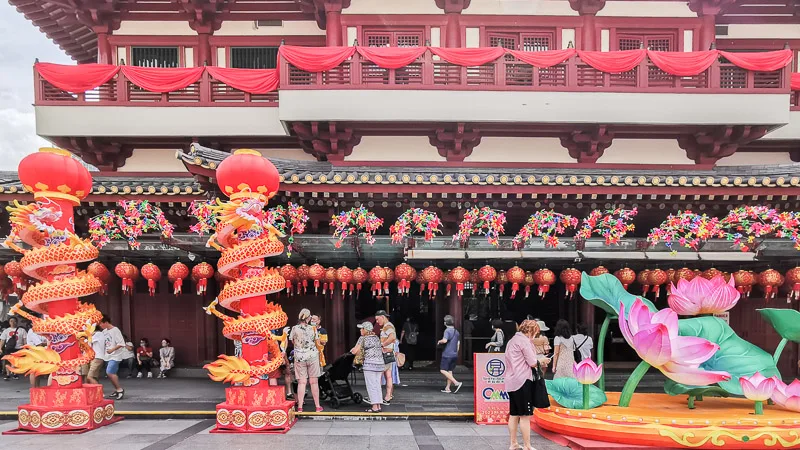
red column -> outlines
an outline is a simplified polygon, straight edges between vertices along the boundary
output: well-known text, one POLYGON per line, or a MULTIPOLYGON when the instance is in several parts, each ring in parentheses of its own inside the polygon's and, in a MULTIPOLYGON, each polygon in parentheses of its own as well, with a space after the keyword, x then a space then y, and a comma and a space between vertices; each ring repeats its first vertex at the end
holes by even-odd
POLYGON ((341 4, 337 5, 329 3, 326 3, 326 9, 325 13, 326 17, 326 46, 342 46, 343 44, 341 16, 341 4))
POLYGON ((715 30, 716 25, 715 20, 716 16, 712 14, 701 15, 702 24, 700 37, 699 50, 709 50, 715 42, 716 33, 715 30))
POLYGON ((112 53, 111 46, 109 40, 109 34, 106 30, 101 32, 96 32, 97 40, 97 64, 112 64, 112 53))
POLYGON ((589 51, 599 50, 596 41, 596 31, 595 20, 596 14, 605 6, 605 0, 569 0, 570 5, 573 10, 579 13, 582 18, 581 49, 589 51))
POLYGON ((715 18, 725 7, 733 3, 736 0, 689 0, 688 5, 690 10, 696 13, 701 20, 702 25, 700 33, 699 46, 699 50, 709 50, 711 46, 715 41, 716 34, 715 29, 716 24, 715 18))
POLYGON ((445 47, 454 48, 462 47, 461 36, 460 18, 461 14, 460 12, 455 13, 451 12, 446 14, 447 21, 446 24, 445 47))
POLYGON ((212 65, 211 51, 210 42, 210 35, 213 34, 209 31, 198 31, 198 47, 197 66, 212 65))

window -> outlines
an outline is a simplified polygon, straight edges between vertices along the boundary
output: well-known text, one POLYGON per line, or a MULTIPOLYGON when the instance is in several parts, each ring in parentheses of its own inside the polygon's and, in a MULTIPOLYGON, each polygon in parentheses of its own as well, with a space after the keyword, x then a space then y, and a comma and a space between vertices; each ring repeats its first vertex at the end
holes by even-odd
POLYGON ((365 38, 366 46, 371 47, 418 47, 423 45, 424 41, 422 31, 382 31, 380 32, 365 32, 365 38))
POLYGON ((277 67, 277 61, 278 47, 230 47, 230 68, 259 69, 273 69, 277 67))
POLYGON ((618 50, 637 50, 641 48, 657 51, 676 51, 676 39, 674 34, 649 34, 627 33, 620 33, 618 36, 618 50))
POLYGON ((490 47, 501 47, 512 50, 535 51, 544 51, 554 49, 556 44, 553 32, 531 32, 509 33, 490 32, 488 35, 489 39, 488 43, 490 47))
POLYGON ((131 48, 131 59, 130 64, 135 66, 148 67, 155 67, 170 68, 179 67, 180 63, 178 47, 141 47, 135 46, 131 48))

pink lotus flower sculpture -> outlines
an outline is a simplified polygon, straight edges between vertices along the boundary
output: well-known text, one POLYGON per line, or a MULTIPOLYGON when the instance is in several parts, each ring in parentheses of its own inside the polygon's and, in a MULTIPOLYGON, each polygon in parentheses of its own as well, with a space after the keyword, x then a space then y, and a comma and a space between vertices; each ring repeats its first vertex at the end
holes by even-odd
POLYGON ((741 295, 735 287, 733 277, 726 283, 723 276, 717 276, 709 280, 699 276, 689 281, 679 279, 677 286, 673 284, 671 288, 671 293, 668 297, 668 303, 671 309, 679 315, 689 316, 720 313, 733 308, 737 303, 741 295))
POLYGON ((589 409, 590 403, 590 386, 597 382, 602 375, 603 371, 602 364, 598 366, 598 365, 588 357, 580 362, 575 364, 573 368, 573 372, 577 381, 581 384, 583 389, 582 391, 583 409, 589 409))
POLYGON ((761 373, 757 372, 749 377, 742 377, 739 379, 744 395, 747 399, 755 401, 755 414, 759 415, 763 413, 763 402, 771 398, 776 390, 776 385, 779 381, 776 376, 768 378, 764 377, 761 373))
POLYGON ((699 368, 700 364, 708 360, 719 349, 718 345, 702 338, 689 336, 679 336, 678 315, 672 310, 668 308, 655 313, 651 312, 641 299, 636 298, 626 319, 625 303, 620 302, 619 325, 621 332, 628 343, 643 360, 628 380, 620 398, 620 406, 628 406, 633 391, 650 366, 657 368, 667 377, 678 383, 696 386, 703 386, 729 380, 731 376, 728 372, 707 371, 699 368))
POLYGON ((776 385, 772 397, 773 402, 780 406, 793 411, 800 412, 800 380, 796 379, 791 383, 788 386, 779 379, 776 379, 776 385))

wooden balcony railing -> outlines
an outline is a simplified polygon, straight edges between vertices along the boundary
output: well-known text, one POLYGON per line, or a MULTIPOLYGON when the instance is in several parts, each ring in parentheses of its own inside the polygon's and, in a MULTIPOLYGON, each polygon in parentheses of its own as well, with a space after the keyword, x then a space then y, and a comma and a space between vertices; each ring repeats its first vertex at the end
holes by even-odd
POLYGON ((183 89, 171 92, 161 93, 146 91, 134 85, 120 72, 107 82, 96 89, 82 94, 75 94, 64 91, 54 86, 43 78, 38 72, 34 70, 35 88, 35 105, 71 105, 75 104, 105 106, 241 106, 245 105, 262 106, 278 106, 278 91, 262 94, 251 94, 234 88, 212 78, 208 73, 204 73, 199 81, 183 89))
POLYGON ((661 70, 646 58, 631 71, 615 74, 602 72, 582 62, 577 55, 561 64, 543 70, 508 56, 478 67, 464 67, 446 62, 427 51, 422 57, 407 66, 397 69, 384 69, 356 54, 335 68, 325 72, 315 73, 307 72, 292 65, 283 58, 279 60, 281 89, 391 89, 535 91, 555 91, 681 93, 700 91, 706 93, 789 93, 790 72, 789 68, 771 72, 754 72, 718 60, 710 68, 696 76, 684 77, 671 75, 661 70))

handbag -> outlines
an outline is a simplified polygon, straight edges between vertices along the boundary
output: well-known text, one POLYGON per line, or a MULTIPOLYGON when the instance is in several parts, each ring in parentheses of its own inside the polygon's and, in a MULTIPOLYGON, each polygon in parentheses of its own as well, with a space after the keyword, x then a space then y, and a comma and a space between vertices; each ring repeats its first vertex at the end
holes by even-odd
POLYGON ((544 376, 541 370, 538 366, 533 371, 533 406, 536 408, 546 408, 550 407, 550 403, 545 381, 544 376))
POLYGON ((395 355, 393 351, 389 352, 384 352, 383 355, 384 364, 390 364, 396 362, 396 360, 395 355))
POLYGON ((402 367, 405 366, 406 359, 406 355, 404 353, 398 352, 395 357, 396 357, 396 359, 398 366, 402 367))
POLYGON ((573 349, 573 354, 574 362, 579 362, 583 360, 582 353, 581 355, 580 349, 585 343, 588 339, 588 335, 580 345, 575 346, 575 343, 573 343, 574 348, 573 349))

